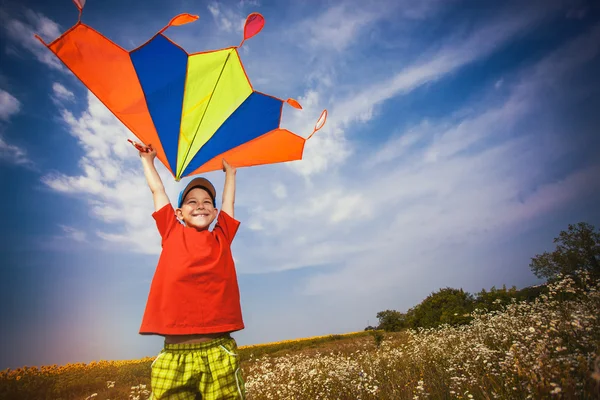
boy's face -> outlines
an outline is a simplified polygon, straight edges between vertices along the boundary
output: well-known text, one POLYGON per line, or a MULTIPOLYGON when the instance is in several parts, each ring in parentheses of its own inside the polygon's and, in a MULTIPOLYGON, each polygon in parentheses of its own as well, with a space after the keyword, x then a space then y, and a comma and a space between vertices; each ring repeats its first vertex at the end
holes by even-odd
POLYGON ((176 210, 177 215, 179 219, 183 220, 186 226, 201 230, 207 229, 217 216, 218 210, 213 205, 212 199, 207 191, 201 188, 194 188, 187 194, 182 203, 182 206, 176 210))

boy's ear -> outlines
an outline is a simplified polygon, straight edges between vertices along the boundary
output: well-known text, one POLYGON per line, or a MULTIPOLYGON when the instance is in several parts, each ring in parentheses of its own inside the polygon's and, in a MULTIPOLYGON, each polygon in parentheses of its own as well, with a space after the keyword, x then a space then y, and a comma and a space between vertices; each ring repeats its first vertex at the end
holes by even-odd
POLYGON ((177 218, 181 220, 183 219, 183 214, 181 209, 179 208, 178 207, 175 211, 177 218))

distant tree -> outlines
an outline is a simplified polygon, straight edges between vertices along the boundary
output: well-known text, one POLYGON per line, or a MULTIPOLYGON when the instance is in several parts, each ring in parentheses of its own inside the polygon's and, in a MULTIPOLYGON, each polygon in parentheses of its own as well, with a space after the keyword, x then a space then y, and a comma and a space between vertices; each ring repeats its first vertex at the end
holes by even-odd
POLYGON ((472 295, 462 289, 444 288, 430 295, 418 305, 408 311, 408 323, 412 328, 421 327, 427 328, 432 327, 436 327, 443 324, 457 325, 467 323, 471 320, 470 314, 474 307, 474 300, 472 295))
POLYGON ((587 223, 581 222, 575 225, 569 224, 567 231, 561 231, 558 237, 554 239, 554 243, 558 243, 556 248, 552 253, 546 252, 535 256, 530 263, 530 267, 534 274, 539 278, 546 278, 550 280, 554 279, 558 274, 569 275, 574 275, 576 271, 581 270, 588 271, 591 275, 597 279, 600 277, 600 232, 595 230, 593 226, 587 223))
POLYGON ((504 284, 501 289, 497 289, 494 285, 488 292, 484 289, 480 292, 475 294, 475 308, 480 309, 486 309, 490 311, 503 309, 501 308, 509 303, 510 303, 512 298, 518 298, 518 292, 515 285, 508 290, 504 284))
POLYGON ((534 286, 526 287, 522 289, 517 292, 517 301, 533 301, 542 294, 548 294, 548 288, 546 284, 541 284, 543 285, 538 285, 534 286))
POLYGON ((406 327, 405 320, 405 314, 394 310, 385 310, 377 313, 377 317, 379 320, 379 324, 378 328, 390 332, 399 331, 406 327))

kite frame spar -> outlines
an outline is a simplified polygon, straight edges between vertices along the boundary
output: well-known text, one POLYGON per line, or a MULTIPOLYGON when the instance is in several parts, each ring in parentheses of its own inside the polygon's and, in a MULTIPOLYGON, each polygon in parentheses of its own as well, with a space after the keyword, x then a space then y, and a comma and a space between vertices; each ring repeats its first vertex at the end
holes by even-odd
MULTIPOLYGON (((130 51, 126 51, 81 21, 81 15, 85 0, 73 0, 79 11, 79 22, 48 45, 39 36, 34 35, 63 62, 83 83, 141 142, 152 145, 157 152, 157 156, 177 181, 186 176, 222 169, 221 159, 225 158, 233 165, 241 167, 291 161, 302 159, 305 142, 326 123, 327 110, 323 110, 312 132, 306 139, 280 127, 283 102, 297 109, 303 109, 295 99, 285 100, 254 90, 239 56, 238 49, 248 39, 260 32, 264 25, 264 17, 258 13, 252 13, 247 17, 244 29, 244 38, 238 46, 189 54, 162 33, 171 26, 183 25, 197 20, 198 16, 187 14, 179 14, 144 44, 130 51), (196 97, 197 89, 189 90, 190 66, 195 59, 199 64, 202 57, 208 58, 223 53, 227 54, 203 112, 190 142, 184 131, 185 98, 180 98, 182 107, 169 110, 173 116, 179 113, 177 123, 173 124, 174 116, 164 125, 164 103, 152 110, 152 97, 163 96, 164 87, 149 92, 148 87, 160 85, 152 80, 171 74, 171 66, 152 58, 152 47, 159 47, 163 54, 170 52, 177 58, 185 57, 183 92, 182 97, 191 92, 196 97), (236 85, 223 80, 230 88, 222 89, 218 97, 226 97, 240 88, 244 92, 238 95, 237 103, 225 104, 226 112, 219 113, 219 104, 209 110, 218 117, 213 119, 214 132, 210 126, 205 129, 204 136, 197 142, 197 135, 207 114, 221 76, 232 58, 236 60, 230 70, 238 75, 236 85), (144 76, 152 79, 142 82, 144 76)), ((192 79, 202 76, 200 70, 192 79)), ((174 78, 169 78, 167 84, 171 84, 174 78)))

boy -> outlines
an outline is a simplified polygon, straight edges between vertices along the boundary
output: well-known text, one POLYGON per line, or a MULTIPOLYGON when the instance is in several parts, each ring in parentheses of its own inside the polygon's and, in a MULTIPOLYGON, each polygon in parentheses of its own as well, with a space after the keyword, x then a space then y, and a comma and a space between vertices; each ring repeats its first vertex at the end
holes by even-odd
POLYGON ((223 160, 225 180, 220 213, 216 207, 216 194, 214 186, 205 178, 194 178, 180 193, 177 210, 173 208, 154 165, 156 153, 151 146, 133 143, 138 148, 147 182, 153 195, 155 211, 152 215, 162 239, 162 250, 152 282, 139 334, 153 334, 165 336, 164 347, 152 364, 151 371, 152 398, 157 400, 170 399, 243 399, 245 395, 245 386, 242 378, 236 343, 230 333, 244 328, 241 312, 239 292, 235 268, 230 246, 240 224, 234 217, 235 177, 236 169, 223 160), (208 228, 218 215, 217 222, 212 232, 208 228))

